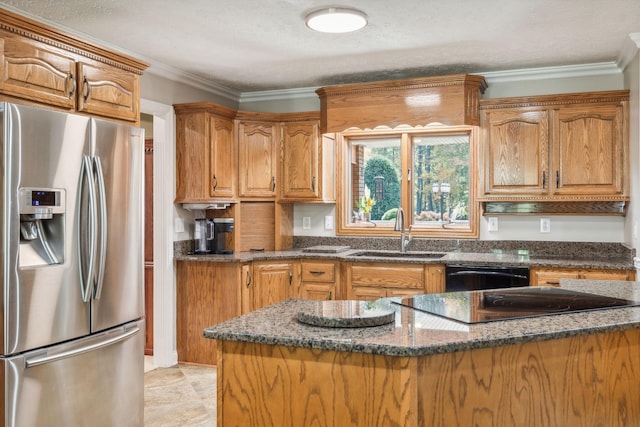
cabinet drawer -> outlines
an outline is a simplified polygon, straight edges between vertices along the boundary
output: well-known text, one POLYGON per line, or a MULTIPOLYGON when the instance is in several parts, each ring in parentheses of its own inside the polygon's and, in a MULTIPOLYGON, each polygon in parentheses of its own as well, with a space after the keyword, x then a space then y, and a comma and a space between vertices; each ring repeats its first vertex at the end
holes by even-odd
POLYGON ((536 282, 532 284, 535 286, 560 286, 560 279, 578 279, 579 277, 578 272, 564 271, 540 271, 536 273, 536 282))
POLYGON ((331 282, 335 281, 335 263, 330 263, 302 262, 302 281, 321 282, 331 282))
POLYGON ((400 268, 394 265, 353 265, 351 269, 351 286, 382 286, 388 288, 407 288, 424 289, 424 270, 423 266, 412 267, 404 266, 400 268))

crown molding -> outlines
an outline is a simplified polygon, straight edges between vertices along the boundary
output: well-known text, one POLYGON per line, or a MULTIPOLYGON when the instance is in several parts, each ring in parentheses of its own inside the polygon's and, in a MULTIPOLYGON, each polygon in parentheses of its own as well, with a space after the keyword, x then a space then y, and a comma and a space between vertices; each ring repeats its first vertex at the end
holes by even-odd
MULTIPOLYGON (((606 62, 600 63, 534 68, 492 72, 476 73, 471 74, 480 75, 484 77, 488 84, 496 83, 552 79, 561 78, 569 78, 600 75, 617 74, 622 72, 622 68, 619 67, 616 62, 606 62)), ((319 87, 307 87, 305 88, 249 92, 241 92, 240 101, 245 102, 282 100, 285 99, 317 97, 316 91, 319 87)), ((640 33, 638 35, 640 39, 640 33)))
POLYGON ((571 78, 589 76, 613 74, 620 74, 622 71, 614 61, 609 62, 585 64, 550 67, 544 67, 524 69, 479 73, 487 79, 488 84, 495 83, 499 83, 530 80, 539 80, 565 78, 571 78))
POLYGON ((268 101, 288 99, 296 99, 313 97, 317 97, 316 91, 320 87, 305 87, 303 88, 298 88, 277 90, 246 92, 241 93, 240 98, 240 102, 245 102, 268 101))
POLYGON ((640 48, 640 33, 631 33, 625 42, 618 58, 616 62, 622 71, 625 69, 637 55, 640 48))
POLYGON ((146 59, 150 66, 144 73, 152 74, 178 83, 182 83, 195 88, 200 89, 215 95, 219 96, 237 103, 241 98, 241 93, 235 90, 213 81, 175 68, 152 60, 146 59))

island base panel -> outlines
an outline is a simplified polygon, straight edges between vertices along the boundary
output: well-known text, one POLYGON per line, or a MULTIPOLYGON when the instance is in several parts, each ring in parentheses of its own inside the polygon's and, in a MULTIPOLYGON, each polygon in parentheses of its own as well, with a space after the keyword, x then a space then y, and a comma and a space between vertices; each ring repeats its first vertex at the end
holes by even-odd
POLYGON ((333 426, 461 426, 476 425, 500 427, 507 425, 532 426, 608 425, 640 425, 640 330, 623 331, 416 357, 397 357, 226 341, 218 342, 218 426, 266 427, 333 426))

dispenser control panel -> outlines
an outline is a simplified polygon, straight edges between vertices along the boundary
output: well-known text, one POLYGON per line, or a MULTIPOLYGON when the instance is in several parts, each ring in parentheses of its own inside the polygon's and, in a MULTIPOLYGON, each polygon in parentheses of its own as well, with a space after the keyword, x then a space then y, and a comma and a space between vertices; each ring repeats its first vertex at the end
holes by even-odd
POLYGON ((20 188, 20 215, 32 215, 40 219, 50 219, 53 214, 60 214, 65 213, 65 191, 62 189, 40 188, 20 188))

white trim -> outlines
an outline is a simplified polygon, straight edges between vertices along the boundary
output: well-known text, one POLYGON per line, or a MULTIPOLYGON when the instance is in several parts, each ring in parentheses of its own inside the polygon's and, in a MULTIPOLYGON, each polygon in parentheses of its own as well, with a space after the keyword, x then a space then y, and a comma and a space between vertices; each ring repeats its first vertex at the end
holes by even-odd
POLYGON ((616 62, 623 71, 631 63, 637 54, 640 47, 640 33, 631 33, 625 43, 616 62))
POLYGON ((307 87, 305 88, 300 88, 277 90, 246 92, 241 93, 239 99, 240 102, 252 102, 291 99, 308 98, 318 96, 315 92, 319 87, 307 87))
POLYGON ((173 366, 177 364, 177 354, 175 341, 176 325, 175 303, 176 299, 175 288, 175 276, 173 246, 173 219, 174 177, 175 173, 174 162, 175 153, 174 120, 173 106, 142 99, 141 104, 141 111, 146 114, 153 115, 154 163, 154 199, 153 203, 154 219, 154 308, 153 312, 154 350, 154 365, 162 367, 173 366))
MULTIPOLYGON (((599 63, 535 68, 491 72, 473 73, 484 77, 488 84, 495 83, 551 79, 613 74, 621 73, 622 69, 614 62, 599 63)), ((315 92, 319 87, 308 87, 304 88, 265 91, 245 92, 240 94, 240 102, 248 102, 282 100, 298 98, 309 98, 317 96, 315 92)))
POLYGON ((551 67, 545 67, 513 70, 478 73, 473 73, 484 76, 488 84, 529 80, 540 80, 562 78, 568 78, 612 74, 618 74, 622 72, 615 62, 598 63, 573 65, 551 67))
POLYGON ((146 73, 162 77, 194 87, 224 98, 236 102, 241 98, 242 94, 237 91, 215 82, 161 63, 145 58, 140 58, 144 61, 150 64, 149 68, 144 72, 146 73))

